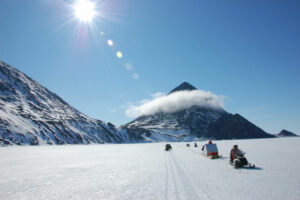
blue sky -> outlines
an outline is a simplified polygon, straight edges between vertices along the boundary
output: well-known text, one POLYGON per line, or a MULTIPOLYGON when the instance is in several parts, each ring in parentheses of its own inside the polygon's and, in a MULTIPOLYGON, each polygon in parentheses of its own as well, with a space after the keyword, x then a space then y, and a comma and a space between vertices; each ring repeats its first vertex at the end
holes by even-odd
POLYGON ((182 82, 187 81, 199 89, 226 96, 224 109, 232 113, 238 113, 268 132, 277 133, 283 128, 300 134, 300 1, 294 0, 253 0, 249 1, 241 0, 187 0, 113 0, 95 1, 97 15, 90 23, 82 22, 76 18, 72 6, 75 1, 69 0, 0 0, 0 59, 25 73, 61 97, 76 108, 91 117, 121 125, 133 119, 125 116, 127 104, 150 98, 156 92, 168 92, 182 82), (123 59, 116 58, 115 51, 122 51, 123 59), (109 38, 115 43, 113 47, 106 44, 109 38), (132 65, 132 70, 126 69, 126 65, 132 65))

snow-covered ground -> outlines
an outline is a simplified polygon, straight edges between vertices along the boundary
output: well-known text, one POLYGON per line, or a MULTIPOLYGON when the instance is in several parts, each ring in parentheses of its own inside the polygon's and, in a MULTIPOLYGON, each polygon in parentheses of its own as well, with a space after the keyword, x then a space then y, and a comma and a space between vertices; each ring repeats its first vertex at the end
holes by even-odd
POLYGON ((173 151, 169 152, 162 151, 165 143, 96 145, 43 146, 9 147, 0 147, 0 169, 1 173, 0 184, 0 199, 53 199, 57 200, 62 199, 115 199, 119 200, 126 199, 130 200, 165 199, 173 200, 178 199, 205 199, 230 200, 237 199, 250 200, 261 199, 265 200, 286 199, 300 199, 300 137, 297 138, 285 138, 250 140, 231 140, 217 141, 220 154, 223 154, 223 159, 211 160, 201 155, 200 146, 205 142, 198 142, 199 148, 186 147, 186 143, 172 143, 173 151), (238 144, 243 151, 247 152, 246 157, 258 167, 257 169, 234 169, 228 163, 228 154, 233 144, 238 144))

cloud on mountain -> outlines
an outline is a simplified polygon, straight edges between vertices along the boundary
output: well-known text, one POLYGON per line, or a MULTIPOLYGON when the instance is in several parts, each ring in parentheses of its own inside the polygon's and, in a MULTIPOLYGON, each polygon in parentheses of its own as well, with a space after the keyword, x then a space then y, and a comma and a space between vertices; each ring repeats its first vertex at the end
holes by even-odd
POLYGON ((137 104, 131 104, 127 107, 126 112, 127 117, 137 117, 143 115, 149 115, 162 112, 165 113, 170 113, 178 111, 189 108, 193 106, 199 106, 209 108, 218 109, 223 108, 224 104, 224 96, 220 96, 208 91, 196 90, 190 91, 186 90, 184 91, 180 91, 172 93, 167 95, 161 92, 153 94, 151 99, 145 99, 136 103, 137 104))

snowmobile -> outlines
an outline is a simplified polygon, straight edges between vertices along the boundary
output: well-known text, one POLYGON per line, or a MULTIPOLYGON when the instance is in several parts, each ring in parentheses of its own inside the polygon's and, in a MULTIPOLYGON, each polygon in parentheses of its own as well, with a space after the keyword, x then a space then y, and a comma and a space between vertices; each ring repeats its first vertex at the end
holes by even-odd
POLYGON ((190 147, 190 144, 186 144, 187 147, 190 147))
POLYGON ((169 151, 172 150, 172 146, 170 144, 166 144, 165 147, 165 151, 169 151))
POLYGON ((248 162, 244 155, 246 154, 243 151, 242 155, 237 156, 235 159, 230 158, 230 164, 236 169, 244 167, 247 168, 255 168, 255 165, 248 162))

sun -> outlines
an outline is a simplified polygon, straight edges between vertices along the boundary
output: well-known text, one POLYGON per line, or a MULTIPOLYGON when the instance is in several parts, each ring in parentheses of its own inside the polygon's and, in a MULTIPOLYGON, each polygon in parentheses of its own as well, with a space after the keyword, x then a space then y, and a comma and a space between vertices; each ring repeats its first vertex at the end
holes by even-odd
POLYGON ((79 0, 74 6, 75 13, 76 17, 80 19, 81 21, 88 22, 92 20, 96 13, 94 9, 95 9, 95 5, 91 2, 88 0, 79 0))

